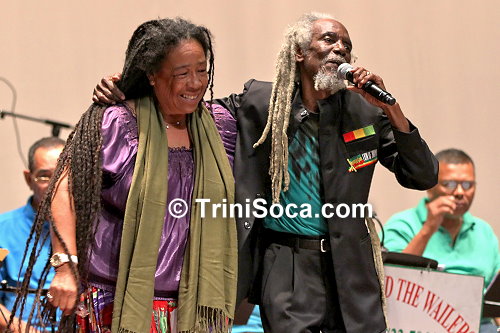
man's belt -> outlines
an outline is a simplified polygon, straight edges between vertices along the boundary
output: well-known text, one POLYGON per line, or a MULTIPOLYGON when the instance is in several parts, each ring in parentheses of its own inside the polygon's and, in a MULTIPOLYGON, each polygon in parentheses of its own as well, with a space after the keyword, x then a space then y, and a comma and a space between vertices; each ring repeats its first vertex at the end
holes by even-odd
POLYGON ((301 249, 314 250, 322 252, 329 252, 330 250, 329 236, 309 236, 280 232, 275 231, 270 229, 265 229, 265 236, 268 243, 273 243, 281 245, 290 247, 296 249, 301 249))

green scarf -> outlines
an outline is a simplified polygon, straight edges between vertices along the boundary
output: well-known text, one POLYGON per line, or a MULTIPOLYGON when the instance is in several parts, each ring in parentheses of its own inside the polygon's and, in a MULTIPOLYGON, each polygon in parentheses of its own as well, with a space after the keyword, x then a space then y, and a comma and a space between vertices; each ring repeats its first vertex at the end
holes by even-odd
MULTIPOLYGON (((189 236, 185 253, 179 291, 177 328, 181 332, 227 332, 232 324, 235 308, 237 269, 237 246, 235 218, 211 217, 211 209, 206 209, 207 217, 201 218, 201 206, 193 201, 198 198, 210 199, 210 203, 222 203, 225 198, 228 204, 234 203, 234 180, 229 162, 218 131, 208 110, 204 106, 188 117, 188 128, 194 151, 195 173, 189 236)), ((162 232, 166 207, 168 176, 168 144, 161 114, 156 111, 153 100, 148 97, 136 101, 136 106, 139 135, 139 143, 132 183, 127 201, 121 242, 118 277, 116 287, 113 313, 112 332, 150 332, 154 284, 159 245, 162 232)))

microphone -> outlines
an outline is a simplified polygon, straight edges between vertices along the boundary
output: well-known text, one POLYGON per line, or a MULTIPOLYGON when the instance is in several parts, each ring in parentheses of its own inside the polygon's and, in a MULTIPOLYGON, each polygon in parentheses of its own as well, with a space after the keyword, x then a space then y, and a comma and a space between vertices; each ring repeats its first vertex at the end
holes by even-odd
MULTIPOLYGON (((388 92, 381 88, 376 84, 370 80, 363 85, 362 89, 369 94, 374 97, 378 100, 384 103, 389 105, 393 105, 396 103, 396 99, 388 92)), ((338 68, 337 72, 340 78, 348 81, 353 83, 353 75, 351 71, 354 67, 347 63, 342 63, 338 68)))

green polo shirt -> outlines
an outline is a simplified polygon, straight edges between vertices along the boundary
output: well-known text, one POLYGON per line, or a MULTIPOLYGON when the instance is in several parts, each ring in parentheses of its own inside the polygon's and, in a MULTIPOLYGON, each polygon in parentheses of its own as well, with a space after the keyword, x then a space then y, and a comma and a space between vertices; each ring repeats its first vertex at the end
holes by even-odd
MULTIPOLYGON (((424 257, 437 260, 440 265, 444 265, 445 272, 469 275, 477 275, 485 277, 485 287, 487 287, 495 275, 500 269, 500 258, 498 241, 490 225, 486 222, 474 216, 467 212, 463 217, 463 224, 454 244, 448 231, 442 226, 431 236, 423 254, 424 257)), ((417 207, 398 213, 391 217, 383 229, 385 234, 384 245, 389 251, 401 252, 421 229, 427 218, 427 211, 426 204, 429 200, 425 198, 420 201, 417 207)))

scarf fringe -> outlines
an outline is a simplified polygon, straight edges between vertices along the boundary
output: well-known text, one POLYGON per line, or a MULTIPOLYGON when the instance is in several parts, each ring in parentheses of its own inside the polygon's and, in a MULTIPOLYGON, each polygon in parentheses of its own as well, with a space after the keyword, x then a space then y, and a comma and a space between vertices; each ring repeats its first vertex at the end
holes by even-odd
POLYGON ((229 332, 232 328, 233 324, 233 319, 229 318, 226 314, 222 309, 215 309, 210 307, 204 306, 198 306, 197 310, 195 326, 189 330, 185 331, 180 331, 177 333, 225 333, 229 332))
POLYGON ((385 294, 385 276, 382 257, 380 244, 380 240, 376 231, 375 225, 372 218, 368 217, 366 219, 371 241, 374 261, 376 271, 380 286, 380 297, 382 305, 383 313, 387 328, 388 327, 387 316, 387 304, 385 294))

